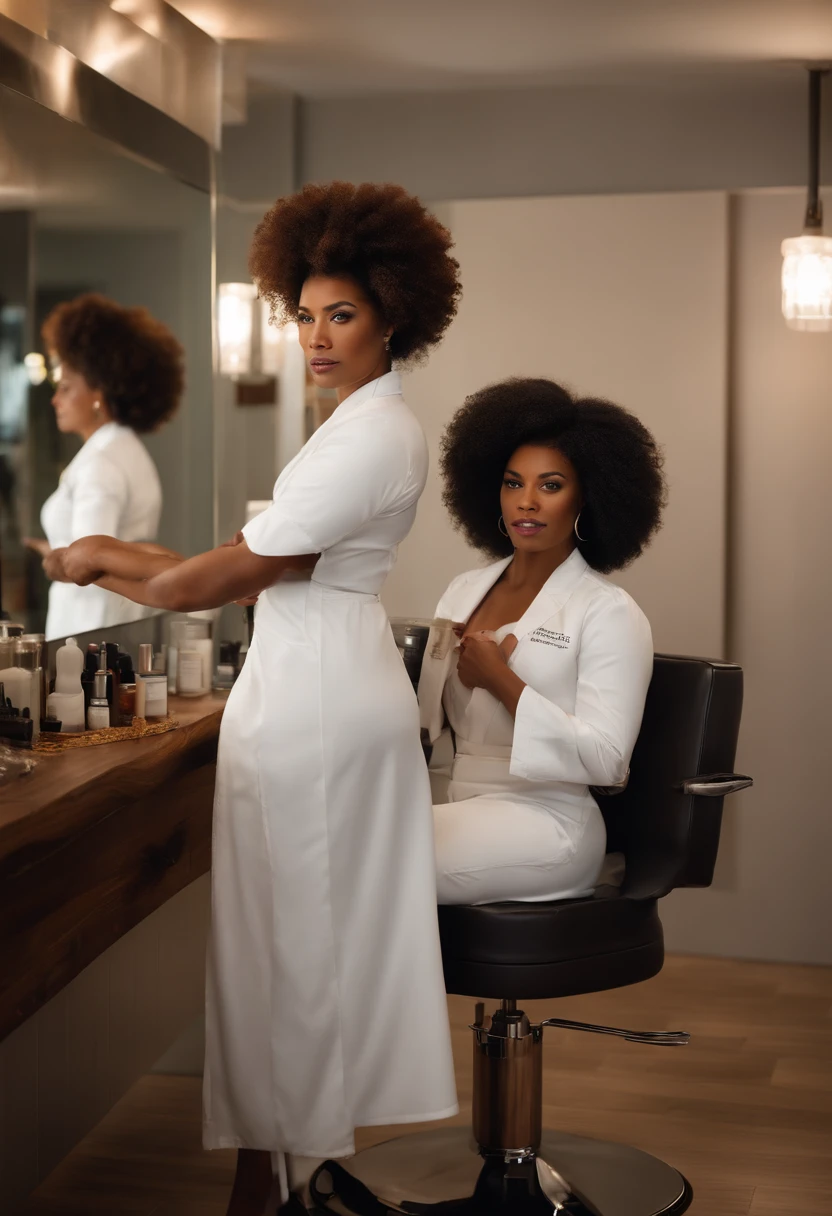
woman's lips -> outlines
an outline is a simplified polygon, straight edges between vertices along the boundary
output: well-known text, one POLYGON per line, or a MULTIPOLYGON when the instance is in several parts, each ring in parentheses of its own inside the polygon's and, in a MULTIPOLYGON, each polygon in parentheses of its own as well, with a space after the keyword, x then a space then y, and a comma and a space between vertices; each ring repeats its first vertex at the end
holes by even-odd
POLYGON ((539 533, 546 525, 540 522, 524 520, 512 521, 511 527, 520 535, 530 536, 539 533))
POLYGON ((338 365, 338 361, 323 359, 314 359, 310 361, 310 368, 314 371, 320 373, 330 371, 338 365))

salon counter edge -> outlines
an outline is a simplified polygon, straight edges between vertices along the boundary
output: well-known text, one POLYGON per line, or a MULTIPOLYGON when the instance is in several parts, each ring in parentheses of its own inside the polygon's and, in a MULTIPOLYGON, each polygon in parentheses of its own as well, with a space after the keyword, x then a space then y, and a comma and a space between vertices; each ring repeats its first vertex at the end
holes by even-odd
POLYGON ((0 994, 0 1041, 44 1005, 108 947, 174 895, 209 870, 215 766, 219 728, 227 694, 217 692, 198 699, 172 698, 171 709, 180 724, 177 729, 159 736, 39 756, 36 770, 0 790, 0 958, 5 979, 0 994))

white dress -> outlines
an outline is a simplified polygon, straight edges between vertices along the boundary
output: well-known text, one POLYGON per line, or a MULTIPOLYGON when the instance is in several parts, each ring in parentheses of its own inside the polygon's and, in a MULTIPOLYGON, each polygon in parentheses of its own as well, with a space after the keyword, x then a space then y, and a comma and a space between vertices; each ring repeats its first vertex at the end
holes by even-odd
MULTIPOLYGON (((52 549, 65 547, 76 540, 89 535, 109 535, 124 541, 155 541, 162 509, 162 491, 156 467, 145 446, 132 429, 113 422, 104 424, 88 439, 63 472, 58 487, 42 506, 41 525, 52 549)), ((50 640, 142 618, 149 611, 120 596, 93 585, 82 587, 55 581, 50 588, 45 635, 50 640)))
MULTIPOLYGON (((474 904, 511 900, 537 901, 589 895, 598 881, 605 858, 606 835, 603 818, 588 786, 613 786, 624 781, 640 725, 653 665, 652 637, 647 619, 629 595, 591 569, 577 550, 554 572, 520 621, 503 627, 496 635, 500 642, 511 632, 518 640, 508 665, 526 684, 514 717, 485 689, 466 690, 456 674, 456 651, 437 653, 431 636, 419 686, 422 719, 436 745, 431 763, 437 797, 434 805, 439 903, 474 904)), ((505 560, 459 577, 447 588, 435 616, 465 623, 508 565, 505 560)))
POLYGON ((281 580, 259 597, 252 648, 224 713, 220 741, 214 824, 212 935, 209 950, 204 1118, 205 1147, 251 1147, 312 1157, 345 1156, 353 1152, 355 1126, 444 1118, 457 1109, 437 920, 433 827, 428 776, 420 743, 417 704, 378 595, 412 522, 427 475, 427 451, 421 429, 401 398, 398 374, 390 373, 361 388, 341 404, 277 480, 272 506, 243 529, 250 548, 261 555, 322 554, 311 579, 281 580))

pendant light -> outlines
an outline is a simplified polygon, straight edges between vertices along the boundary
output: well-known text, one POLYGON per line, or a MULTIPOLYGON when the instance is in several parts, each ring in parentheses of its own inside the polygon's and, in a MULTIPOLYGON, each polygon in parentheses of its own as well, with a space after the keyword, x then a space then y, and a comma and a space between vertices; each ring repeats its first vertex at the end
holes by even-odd
POLYGON ((832 331, 832 237, 823 236, 822 203, 819 196, 821 81, 827 69, 809 69, 809 172, 807 205, 803 235, 782 241, 781 251, 784 258, 782 272, 782 312, 789 328, 802 331, 832 331))

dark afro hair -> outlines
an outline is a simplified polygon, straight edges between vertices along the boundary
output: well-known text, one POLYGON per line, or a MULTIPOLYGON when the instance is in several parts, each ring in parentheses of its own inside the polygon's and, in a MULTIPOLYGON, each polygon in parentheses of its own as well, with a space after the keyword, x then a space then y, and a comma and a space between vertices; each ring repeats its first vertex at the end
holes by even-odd
POLYGON ((652 435, 631 412, 604 400, 575 397, 551 380, 514 378, 487 387, 467 398, 450 423, 443 438, 441 465, 445 486, 443 498, 456 524, 472 545, 497 559, 513 553, 512 542, 499 531, 499 497, 505 470, 514 451, 527 444, 554 446, 571 461, 578 475, 584 503, 580 519, 580 531, 587 539, 577 545, 589 565, 604 573, 624 567, 639 555, 660 525, 665 496, 661 452, 652 435))
POLYGON ((142 307, 123 307, 99 294, 89 293, 58 305, 47 317, 42 326, 42 333, 48 349, 63 363, 82 375, 92 389, 100 391, 114 420, 140 433, 152 432, 170 418, 178 407, 184 388, 184 350, 171 331, 142 307))
POLYGON ((249 258, 250 273, 279 323, 295 318, 303 284, 311 276, 345 276, 357 281, 391 327, 390 354, 399 361, 419 357, 439 341, 455 315, 461 293, 458 262, 448 254, 453 242, 449 232, 420 202, 398 185, 354 184, 338 181, 323 185, 308 185, 296 194, 278 200, 256 228, 249 258))

